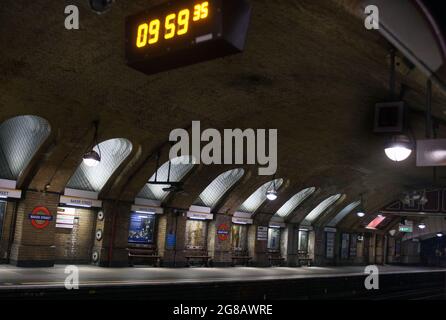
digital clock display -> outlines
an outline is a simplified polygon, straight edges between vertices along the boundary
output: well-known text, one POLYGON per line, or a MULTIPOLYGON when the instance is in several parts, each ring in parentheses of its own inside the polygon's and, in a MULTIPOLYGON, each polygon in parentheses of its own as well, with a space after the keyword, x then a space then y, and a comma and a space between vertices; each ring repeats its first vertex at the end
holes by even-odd
POLYGON ((248 3, 244 0, 179 0, 162 4, 127 18, 126 23, 126 57, 128 65, 140 71, 150 74, 183 66, 243 51, 251 10, 248 3))
POLYGON ((177 38, 188 34, 195 23, 195 25, 207 20, 209 17, 210 12, 209 1, 194 3, 192 9, 187 8, 181 9, 177 12, 172 12, 160 18, 154 18, 150 21, 139 24, 137 30, 136 39, 134 39, 136 47, 141 49, 146 47, 155 45, 160 41, 173 41, 177 38))

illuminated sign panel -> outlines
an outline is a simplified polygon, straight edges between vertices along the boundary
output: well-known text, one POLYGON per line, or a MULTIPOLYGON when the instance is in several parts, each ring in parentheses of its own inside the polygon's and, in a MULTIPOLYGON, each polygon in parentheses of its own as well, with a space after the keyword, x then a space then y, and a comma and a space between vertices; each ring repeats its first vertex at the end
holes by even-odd
POLYGON ((406 233, 412 233, 413 231, 413 222, 411 221, 407 221, 406 219, 405 223, 400 223, 399 226, 399 232, 406 233))
POLYGON ((244 47, 251 11, 250 5, 244 0, 181 0, 166 3, 129 17, 126 21, 126 57, 128 65, 147 74, 155 73, 241 52, 244 47))
POLYGON ((366 229, 371 229, 373 230, 377 228, 379 224, 386 219, 384 216, 380 215, 378 215, 375 219, 370 222, 366 227, 366 229))

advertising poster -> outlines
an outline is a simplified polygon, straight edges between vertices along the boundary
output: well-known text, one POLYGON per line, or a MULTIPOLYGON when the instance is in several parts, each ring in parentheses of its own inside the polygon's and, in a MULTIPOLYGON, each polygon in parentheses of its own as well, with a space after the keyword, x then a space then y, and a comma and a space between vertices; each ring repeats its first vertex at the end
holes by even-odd
POLYGON ((4 212, 6 208, 6 203, 0 201, 0 237, 2 233, 3 220, 4 214, 4 212))
POLYGON ((207 224, 205 221, 195 220, 187 220, 186 225, 186 230, 185 234, 186 240, 186 248, 191 249, 201 249, 205 248, 206 244, 206 240, 207 224))
POLYGON ((352 234, 350 238, 350 257, 356 257, 357 255, 357 236, 356 234, 352 234))
POLYGON ((279 250, 280 246, 280 229, 274 228, 269 228, 268 231, 268 249, 273 250, 279 250))
POLYGON ((130 221, 128 242, 138 244, 148 244, 153 243, 154 235, 155 215, 147 214, 136 213, 132 213, 130 221))
POLYGON ((330 258, 328 259, 334 258, 334 251, 335 237, 335 233, 331 232, 326 232, 326 258, 330 258))
POLYGON ((349 257, 349 234, 345 233, 342 234, 341 245, 341 259, 348 259, 349 257))

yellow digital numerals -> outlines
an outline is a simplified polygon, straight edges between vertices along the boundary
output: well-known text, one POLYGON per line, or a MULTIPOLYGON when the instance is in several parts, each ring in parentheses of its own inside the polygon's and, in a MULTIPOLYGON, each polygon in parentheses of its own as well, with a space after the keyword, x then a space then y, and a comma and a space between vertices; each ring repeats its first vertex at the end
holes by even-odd
POLYGON ((140 25, 139 25, 138 29, 137 36, 136 46, 139 48, 146 46, 147 42, 148 29, 148 25, 145 23, 140 25))
POLYGON ((149 34, 150 34, 148 42, 149 44, 153 44, 157 42, 158 42, 159 37, 160 25, 160 20, 156 19, 150 22, 149 29, 149 34))
MULTIPOLYGON (((165 16, 163 25, 164 31, 164 39, 168 40, 173 38, 176 36, 186 35, 190 29, 190 19, 191 11, 188 9, 182 9, 177 13, 171 13, 165 16)), ((143 23, 138 26, 137 32, 136 47, 138 48, 142 48, 148 45, 159 43, 162 26, 161 20, 157 19, 149 21, 149 24, 143 23)), ((207 1, 194 6, 192 20, 195 22, 207 18, 209 14, 209 2, 207 1)))
POLYGON ((187 9, 183 9, 185 10, 181 10, 178 15, 178 29, 177 33, 178 35, 182 35, 187 33, 189 29, 189 23, 190 11, 187 9))
POLYGON ((165 20, 165 31, 164 38, 166 39, 170 39, 174 37, 175 35, 175 31, 176 27, 175 22, 176 14, 172 13, 167 16, 165 20))
POLYGON ((209 2, 203 2, 202 4, 198 4, 194 6, 194 12, 193 21, 199 21, 199 20, 207 18, 209 13, 209 2))

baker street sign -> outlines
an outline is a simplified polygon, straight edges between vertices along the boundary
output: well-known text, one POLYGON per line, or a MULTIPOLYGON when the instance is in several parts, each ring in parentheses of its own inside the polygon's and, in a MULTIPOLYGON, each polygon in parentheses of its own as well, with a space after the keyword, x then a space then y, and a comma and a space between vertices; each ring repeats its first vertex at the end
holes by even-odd
POLYGON ((35 208, 34 208, 30 214, 28 216, 31 221, 31 223, 35 228, 39 229, 43 229, 47 227, 53 219, 53 215, 50 213, 49 209, 45 207, 40 206, 35 208))

